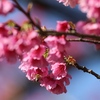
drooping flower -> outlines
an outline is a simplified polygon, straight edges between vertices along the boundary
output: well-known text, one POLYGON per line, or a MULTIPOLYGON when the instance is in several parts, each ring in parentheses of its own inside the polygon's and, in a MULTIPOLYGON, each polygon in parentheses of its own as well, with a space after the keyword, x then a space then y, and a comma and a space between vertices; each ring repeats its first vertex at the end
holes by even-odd
POLYGON ((69 85, 69 80, 70 78, 67 74, 66 77, 63 78, 59 80, 57 80, 51 75, 50 75, 46 77, 41 80, 40 79, 40 84, 43 88, 44 87, 49 91, 55 94, 57 94, 66 93, 67 91, 65 86, 68 85, 69 85))

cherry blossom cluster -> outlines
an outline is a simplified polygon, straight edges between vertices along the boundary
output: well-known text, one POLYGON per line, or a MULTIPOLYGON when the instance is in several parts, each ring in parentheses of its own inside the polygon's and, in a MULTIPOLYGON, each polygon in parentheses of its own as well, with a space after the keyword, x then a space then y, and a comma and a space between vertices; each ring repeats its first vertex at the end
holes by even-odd
MULTIPOLYGON (((38 38, 40 38, 41 42, 37 41, 39 40, 36 41, 40 43, 35 43, 35 44, 31 49, 30 51, 25 54, 23 59, 22 60, 22 64, 18 67, 27 74, 26 75, 26 76, 29 80, 34 81, 38 81, 42 87, 44 87, 49 91, 54 92, 52 93, 59 94, 65 92, 66 94, 66 90, 65 86, 69 84, 69 79, 72 77, 68 74, 67 69, 67 67, 64 58, 67 54, 67 48, 69 45, 69 44, 66 40, 64 36, 58 36, 60 37, 52 36, 47 36, 42 42, 42 40, 39 35, 37 33, 38 38)), ((64 22, 58 22, 57 26, 57 30, 66 31, 68 30, 68 24, 65 20, 64 22)))
MULTIPOLYGON (((34 28, 30 28, 22 30, 18 30, 18 27, 14 27, 16 26, 14 22, 12 21, 8 21, 8 22, 0 24, 0 58, 6 57, 4 58, 6 58, 8 62, 13 63, 17 61, 18 59, 21 61, 21 65, 19 67, 22 71, 26 73, 26 76, 29 80, 34 81, 38 81, 43 88, 44 86, 47 90, 56 94, 65 93, 67 91, 65 86, 70 84, 69 80, 71 77, 68 73, 67 67, 64 58, 64 56, 67 56, 67 48, 69 45, 69 43, 67 41, 65 36, 61 36, 57 37, 58 36, 52 36, 42 37, 38 34, 37 30, 34 30, 34 28)), ((68 22, 66 21, 58 21, 57 24, 57 29, 55 30, 60 31, 67 32, 70 28, 70 26, 68 22)), ((9 7, 9 3, 12 4, 10 2, 4 0, 4 1, 2 0, 2 6, 4 7, 3 3, 4 4, 8 3, 7 4, 9 7)), ((8 12, 5 13, 7 13, 14 8, 9 8, 8 12)), ((2 10, 2 14, 5 14, 4 10, 3 12, 2 10)), ((24 23, 27 27, 29 25, 25 23, 24 23)))
MULTIPOLYGON (((0 23, 0 59, 2 60, 3 58, 7 59, 7 61, 11 63, 15 63, 18 59, 21 63, 19 67, 19 69, 26 73, 26 77, 30 80, 32 81, 36 81, 40 83, 40 86, 44 87, 49 91, 55 94, 67 93, 66 86, 70 84, 70 81, 71 77, 68 73, 68 66, 67 62, 69 59, 69 64, 84 70, 84 68, 80 68, 74 59, 71 56, 68 60, 67 57, 68 57, 67 50, 70 46, 70 44, 67 39, 66 34, 67 33, 74 36, 76 31, 82 33, 93 35, 99 35, 100 29, 100 19, 99 21, 100 15, 100 0, 56 0, 60 2, 61 2, 66 6, 70 5, 71 7, 75 7, 76 4, 79 4, 80 8, 82 11, 87 13, 87 17, 89 18, 89 21, 81 21, 77 23, 76 28, 72 22, 64 21, 57 21, 57 23, 55 31, 58 35, 47 35, 46 33, 46 29, 43 29, 40 24, 35 23, 31 18, 30 13, 25 12, 21 7, 16 0, 11 0, 14 2, 11 2, 7 0, 0 0, 0 14, 5 15, 6 15, 10 12, 16 7, 17 9, 19 6, 19 10, 21 11, 28 17, 29 21, 24 22, 21 26, 16 24, 14 21, 10 20, 4 23, 0 23), (45 32, 45 36, 43 32, 45 32), (72 33, 70 32, 73 31, 72 33)), ((85 67, 85 72, 91 73, 86 69, 85 67)), ((97 75, 92 70, 93 75, 97 75)))
MULTIPOLYGON (((53 92, 53 93, 57 94, 61 93, 66 92, 66 90, 65 86, 69 84, 69 79, 72 77, 68 74, 67 69, 67 67, 64 58, 67 54, 67 48, 69 45, 69 44, 66 40, 65 36, 58 36, 60 37, 53 36, 49 36, 43 39, 36 31, 37 30, 19 31, 16 29, 15 28, 9 29, 8 25, 2 24, 0 26, 0 58, 6 57, 7 61, 11 63, 13 62, 13 63, 17 61, 19 59, 21 60, 21 64, 19 67, 22 71, 26 73, 26 77, 30 80, 32 81, 36 81, 40 82, 40 85, 44 87, 49 91, 53 92)), ((58 22, 57 26, 57 30, 65 31, 68 30, 68 24, 65 20, 64 22, 58 22)))
POLYGON ((40 39, 38 37, 36 32, 31 30, 32 31, 25 32, 19 31, 15 28, 10 27, 12 26, 6 25, 4 24, 6 23, 2 23, 1 25, 0 23, 0 52, 1 50, 0 55, 2 57, 6 57, 8 62, 12 63, 17 61, 17 58, 20 58, 21 59, 23 55, 23 53, 29 51, 35 44, 40 42, 40 39))

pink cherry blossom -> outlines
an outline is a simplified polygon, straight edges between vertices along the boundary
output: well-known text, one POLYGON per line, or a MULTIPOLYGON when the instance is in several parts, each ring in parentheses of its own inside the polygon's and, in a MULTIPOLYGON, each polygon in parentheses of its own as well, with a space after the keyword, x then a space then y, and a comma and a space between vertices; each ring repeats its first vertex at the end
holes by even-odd
POLYGON ((48 37, 44 39, 45 43, 47 44, 47 48, 49 49, 47 60, 49 63, 63 62, 64 62, 64 56, 68 55, 67 54, 67 47, 71 46, 70 45, 67 41, 65 37, 66 36, 55 37, 57 36, 48 36, 48 37))
POLYGON ((49 48, 51 49, 55 48, 59 50, 58 51, 62 52, 67 51, 66 48, 67 47, 71 46, 70 45, 69 41, 68 43, 65 36, 55 37, 57 36, 48 36, 48 37, 44 39, 44 40, 49 48))
POLYGON ((41 46, 37 46, 37 45, 33 48, 26 54, 25 55, 22 60, 22 62, 20 66, 18 67, 24 72, 26 72, 26 77, 30 80, 31 80, 35 81, 48 75, 48 64, 46 60, 43 56, 44 52, 44 46, 40 45, 41 46))
POLYGON ((64 57, 63 53, 60 52, 54 49, 50 50, 48 54, 47 61, 51 64, 53 64, 57 62, 64 62, 64 60, 63 55, 64 57))
POLYGON ((68 85, 69 85, 69 78, 70 78, 67 74, 66 77, 63 78, 59 80, 56 80, 55 77, 54 79, 52 75, 50 75, 46 77, 41 80, 40 79, 40 84, 43 88, 44 87, 49 91, 55 94, 57 94, 66 93, 67 91, 65 86, 68 85))
POLYGON ((61 2, 66 6, 70 5, 71 7, 75 7, 78 3, 79 0, 56 0, 59 1, 60 4, 61 2))
POLYGON ((40 46, 36 45, 30 52, 31 52, 30 56, 35 59, 40 59, 43 55, 45 52, 45 46, 41 45, 40 46))
POLYGON ((56 80, 56 87, 49 90, 51 92, 55 94, 57 94, 66 93, 67 91, 66 86, 69 85, 70 82, 69 81, 70 77, 66 76, 66 77, 60 80, 56 80))
MULTIPOLYGON (((26 54, 25 55, 22 60, 22 64, 18 67, 23 71, 26 72, 30 69, 34 67, 41 68, 47 67, 48 65, 47 61, 46 60, 43 56, 44 52, 41 52, 41 50, 37 52, 36 51, 34 48, 32 49, 26 54), (38 54, 39 54, 39 55, 38 56, 38 54)), ((41 49, 43 49, 42 47, 41 49)), ((40 49, 40 48, 39 47, 39 49, 40 49)))
POLYGON ((47 67, 43 68, 35 67, 30 68, 27 72, 26 75, 26 76, 29 80, 36 81, 38 81, 43 78, 47 76, 48 75, 48 71, 47 67))
POLYGON ((60 32, 67 32, 70 28, 70 26, 68 22, 66 21, 57 21, 57 23, 56 30, 60 32))
POLYGON ((57 94, 66 93, 67 91, 65 86, 63 85, 65 84, 60 81, 54 81, 56 82, 56 86, 54 88, 48 89, 47 90, 55 94, 57 94))
POLYGON ((40 44, 42 40, 38 34, 38 33, 33 30, 31 32, 23 33, 19 32, 17 37, 18 39, 15 45, 16 52, 20 55, 24 52, 26 52, 30 50, 30 49, 36 45, 40 45, 40 44))
POLYGON ((54 79, 50 77, 47 77, 42 80, 40 85, 43 87, 44 87, 49 91, 55 94, 57 94, 66 93, 66 89, 62 81, 60 81, 54 80, 54 79))
POLYGON ((15 50, 13 48, 12 50, 6 47, 4 48, 5 56, 7 59, 7 61, 11 63, 11 62, 14 63, 17 61, 18 57, 18 55, 17 55, 15 50))
POLYGON ((99 20, 100 20, 100 0, 80 0, 79 3, 80 8, 83 12, 87 13, 87 17, 90 18, 95 18, 99 20))
POLYGON ((10 0, 0 0, 0 14, 6 15, 7 14, 13 10, 14 9, 14 5, 12 4, 10 0))
MULTIPOLYGON (((79 21, 76 25, 76 28, 77 32, 91 35, 95 35, 100 36, 100 21, 95 22, 97 23, 83 21, 79 21)), ((100 44, 96 44, 96 49, 99 49, 100 51, 100 44)))
POLYGON ((56 82, 50 75, 46 77, 41 80, 40 79, 40 84, 42 87, 46 87, 47 90, 49 90, 56 87, 56 82))
POLYGON ((82 28, 88 23, 84 21, 80 21, 76 23, 76 31, 80 33, 84 33, 84 29, 82 28))
POLYGON ((0 51, 2 51, 3 49, 2 56, 0 56, 1 57, 5 57, 6 58, 8 62, 13 63, 15 63, 17 60, 18 56, 14 47, 14 43, 17 41, 11 36, 12 37, 2 37, 1 35, 1 41, 2 45, 1 46, 3 47, 0 47, 0 51))
POLYGON ((66 64, 64 63, 54 63, 56 64, 52 64, 51 67, 52 72, 54 76, 57 80, 61 79, 67 75, 67 71, 66 64))
POLYGON ((98 35, 100 35, 100 22, 95 22, 97 23, 89 22, 81 21, 77 23, 76 26, 77 31, 81 33, 81 32, 85 34, 98 35))

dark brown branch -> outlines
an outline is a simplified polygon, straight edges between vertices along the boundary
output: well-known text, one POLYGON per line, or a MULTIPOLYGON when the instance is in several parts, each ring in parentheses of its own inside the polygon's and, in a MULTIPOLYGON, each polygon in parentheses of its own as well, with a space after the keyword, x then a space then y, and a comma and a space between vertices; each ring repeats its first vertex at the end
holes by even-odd
POLYGON ((94 71, 89 69, 84 66, 81 66, 76 63, 73 65, 73 66, 80 70, 83 70, 81 71, 86 72, 93 75, 94 76, 98 79, 100 79, 100 75, 95 72, 94 71))
POLYGON ((89 39, 77 38, 73 39, 67 39, 67 41, 72 42, 85 42, 97 44, 100 44, 100 41, 93 40, 89 39))
POLYGON ((72 36, 78 37, 83 39, 86 38, 95 40, 99 41, 98 40, 100 41, 100 36, 94 35, 82 34, 81 32, 81 34, 76 32, 72 33, 73 32, 58 32, 54 30, 46 30, 48 31, 44 31, 44 32, 46 36, 52 35, 53 36, 59 36, 64 35, 69 36, 67 35, 72 36))
POLYGON ((67 57, 69 58, 64 57, 64 59, 66 63, 66 65, 69 65, 70 67, 70 65, 78 69, 79 70, 83 70, 81 71, 86 72, 94 76, 98 79, 100 79, 100 75, 95 72, 94 71, 89 69, 84 66, 80 66, 72 56, 67 57))

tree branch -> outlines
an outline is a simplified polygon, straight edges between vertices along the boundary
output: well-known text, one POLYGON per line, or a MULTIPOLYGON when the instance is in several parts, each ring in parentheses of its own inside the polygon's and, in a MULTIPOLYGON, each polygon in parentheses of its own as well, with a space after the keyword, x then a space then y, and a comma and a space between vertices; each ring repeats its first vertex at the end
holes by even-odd
POLYGON ((93 75, 94 76, 98 79, 100 79, 100 75, 96 73, 92 70, 89 69, 84 66, 80 66, 79 64, 75 63, 75 64, 71 66, 73 66, 79 70, 83 70, 81 71, 86 72, 93 75))
POLYGON ((56 36, 62 36, 60 35, 73 36, 78 37, 83 39, 86 38, 95 40, 100 41, 100 36, 94 35, 82 34, 83 33, 73 32, 75 33, 71 32, 60 32, 53 30, 47 30, 43 32, 46 34, 44 35, 49 36, 49 35, 56 36))
POLYGON ((95 72, 94 71, 89 69, 84 66, 80 66, 72 56, 66 57, 68 58, 64 57, 64 59, 66 63, 66 65, 70 66, 70 65, 78 69, 79 70, 83 70, 81 71, 86 72, 94 76, 98 79, 100 79, 100 75, 95 72))
POLYGON ((69 42, 88 42, 89 43, 100 44, 100 41, 93 40, 80 38, 76 38, 74 39, 65 39, 69 42))

